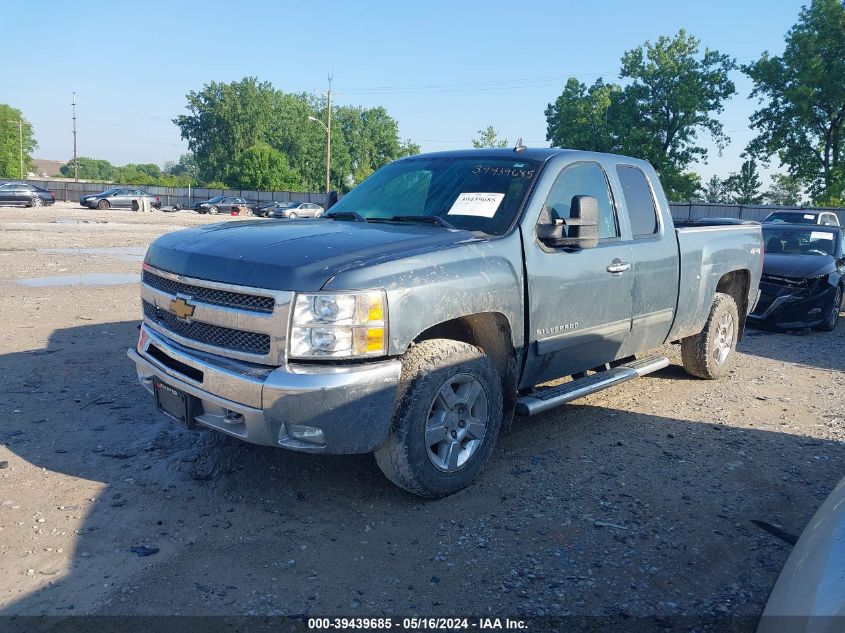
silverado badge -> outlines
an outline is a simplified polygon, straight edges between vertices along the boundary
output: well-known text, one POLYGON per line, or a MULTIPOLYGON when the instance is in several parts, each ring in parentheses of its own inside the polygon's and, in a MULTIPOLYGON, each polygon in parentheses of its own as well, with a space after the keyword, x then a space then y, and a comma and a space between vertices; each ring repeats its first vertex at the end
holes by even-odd
POLYGON ((186 320, 194 314, 195 306, 189 303, 183 297, 178 297, 170 301, 170 310, 178 319, 186 320))

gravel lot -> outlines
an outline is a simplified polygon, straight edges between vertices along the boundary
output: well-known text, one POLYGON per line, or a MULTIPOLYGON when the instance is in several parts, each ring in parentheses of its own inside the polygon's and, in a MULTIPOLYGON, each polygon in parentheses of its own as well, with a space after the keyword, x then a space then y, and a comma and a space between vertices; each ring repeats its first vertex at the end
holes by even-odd
POLYGON ((845 384, 845 322, 832 334, 791 335, 749 331, 731 377, 718 383, 689 379, 680 368, 678 349, 668 346, 669 368, 530 420, 518 419, 499 443, 483 476, 469 489, 442 501, 422 501, 387 484, 370 456, 314 456, 243 444, 210 432, 184 432, 158 416, 124 352, 135 343, 139 318, 137 277, 144 248, 154 237, 184 226, 231 219, 186 213, 91 211, 63 203, 43 210, 0 208, 0 598, 0 614, 141 614, 482 615, 747 616, 736 628, 750 630, 791 547, 753 522, 760 521, 796 536, 845 472, 843 391, 845 384), (20 279, 107 273, 116 285, 20 285, 20 279), (147 557, 129 551, 136 545, 158 550, 147 557))

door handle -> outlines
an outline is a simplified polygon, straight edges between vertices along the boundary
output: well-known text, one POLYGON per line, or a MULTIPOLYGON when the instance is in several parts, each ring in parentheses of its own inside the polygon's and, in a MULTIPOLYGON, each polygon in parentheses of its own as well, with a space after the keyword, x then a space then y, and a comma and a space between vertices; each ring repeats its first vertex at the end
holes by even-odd
POLYGON ((627 271, 631 268, 631 264, 628 262, 623 262, 619 259, 615 259, 611 264, 606 267, 607 272, 612 273, 621 273, 627 271))

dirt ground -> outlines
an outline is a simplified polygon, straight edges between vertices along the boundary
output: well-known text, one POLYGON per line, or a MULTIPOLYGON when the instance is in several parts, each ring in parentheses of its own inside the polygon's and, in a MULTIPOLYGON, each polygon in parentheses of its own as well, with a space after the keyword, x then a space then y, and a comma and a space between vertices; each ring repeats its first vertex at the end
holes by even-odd
POLYGON ((657 373, 529 420, 519 418, 500 440, 482 477, 469 489, 440 501, 422 501, 388 484, 370 456, 317 456, 243 444, 210 431, 185 432, 158 416, 124 351, 135 343, 140 312, 137 279, 144 248, 158 235, 189 225, 231 219, 183 213, 98 212, 60 204, 43 210, 0 208, 0 614, 469 615, 758 616, 790 548, 787 535, 797 535, 845 471, 845 372, 845 322, 833 334, 788 335, 749 330, 730 378, 720 382, 693 380, 682 373, 677 347, 666 347, 673 364, 657 373), (56 285, 74 281, 110 282, 115 285, 56 285), (776 527, 767 532, 752 521, 776 527))

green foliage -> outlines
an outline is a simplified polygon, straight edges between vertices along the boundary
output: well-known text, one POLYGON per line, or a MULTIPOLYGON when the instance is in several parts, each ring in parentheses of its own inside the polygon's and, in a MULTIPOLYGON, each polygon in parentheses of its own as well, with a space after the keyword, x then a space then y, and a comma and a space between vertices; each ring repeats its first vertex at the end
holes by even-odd
POLYGON ((617 134, 609 119, 609 110, 614 101, 618 101, 622 89, 616 84, 607 84, 600 78, 589 88, 575 78, 569 78, 562 93, 553 104, 549 104, 545 112, 547 123, 547 138, 553 146, 602 152, 612 152, 618 147, 617 134))
POLYGON ((0 104, 0 177, 7 178, 25 178, 32 162, 32 153, 38 146, 37 142, 34 137, 32 126, 23 116, 22 111, 5 104, 0 104), (23 121, 22 135, 23 139, 23 164, 24 174, 20 173, 20 161, 21 139, 18 121, 23 121))
POLYGON ((486 128, 478 131, 479 138, 470 139, 474 148, 504 148, 508 146, 508 139, 499 140, 497 131, 489 124, 486 128))
POLYGON ((233 173, 232 183, 236 188, 254 190, 296 190, 300 185, 298 176, 290 167, 284 155, 277 150, 267 145, 259 145, 250 148, 243 153, 242 160, 237 164, 238 171, 233 173))
POLYGON ((714 174, 703 186, 699 188, 698 195, 704 202, 713 203, 727 203, 730 199, 730 193, 726 186, 726 182, 714 174))
POLYGON ((774 174, 772 177, 772 186, 764 195, 765 200, 769 204, 785 206, 799 206, 803 204, 802 195, 802 186, 798 179, 787 174, 774 174))
POLYGON ((774 155, 789 169, 789 173, 807 187, 815 204, 837 205, 845 203, 845 44, 845 5, 839 0, 813 0, 810 5, 802 8, 798 21, 787 34, 783 56, 771 56, 767 51, 755 62, 741 68, 755 82, 751 97, 757 96, 764 105, 751 116, 751 127, 760 132, 747 149, 764 160, 774 155))
POLYGON ((589 88, 572 77, 567 83, 561 96, 546 108, 547 138, 556 146, 627 154, 647 160, 657 169, 670 199, 691 199, 698 188, 700 178, 686 171, 690 164, 707 158, 707 149, 698 144, 698 134, 707 132, 721 152, 728 140, 714 115, 723 111, 723 102, 736 92, 728 73, 736 67, 733 58, 708 49, 701 53, 699 41, 682 30, 674 38, 661 36, 655 43, 648 42, 623 54, 620 77, 628 82, 623 86, 605 83, 601 78, 589 88))
POLYGON ((739 204, 763 204, 764 197, 761 192, 762 185, 757 170, 757 166, 754 159, 748 159, 743 162, 740 172, 731 174, 725 181, 725 186, 730 195, 731 202, 739 204))
POLYGON ((198 170, 195 159, 192 153, 188 153, 180 156, 179 160, 175 163, 171 161, 165 164, 164 172, 166 176, 180 177, 193 182, 198 182, 198 170))
MULTIPOLYGON (((233 186, 255 178, 271 155, 264 149, 258 155, 255 148, 270 148, 284 156, 291 173, 281 174, 282 181, 295 182, 299 190, 322 190, 325 186, 326 132, 323 126, 309 120, 309 115, 327 122, 326 101, 309 95, 286 93, 276 89, 268 82, 260 82, 253 76, 236 82, 224 83, 211 82, 198 91, 187 94, 189 114, 176 117, 174 121, 193 153, 199 179, 222 181, 233 186), (248 158, 250 166, 243 164, 248 158)), ((417 145, 400 142, 397 122, 382 108, 332 107, 331 187, 346 192, 375 170, 398 157, 420 151, 417 145)))
MULTIPOLYGON (((78 177, 83 180, 106 181, 112 181, 116 178, 117 168, 108 161, 100 159, 94 159, 86 157, 77 157, 78 173, 78 177)), ((61 175, 68 178, 73 178, 75 174, 72 160, 60 168, 61 175)))

